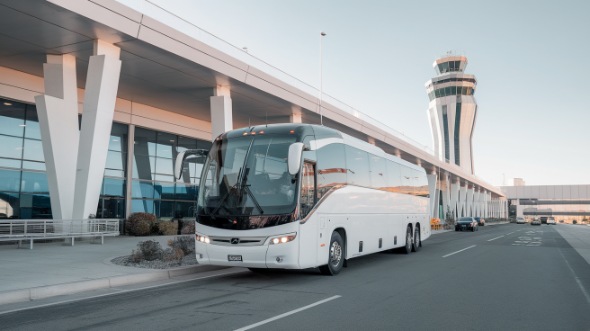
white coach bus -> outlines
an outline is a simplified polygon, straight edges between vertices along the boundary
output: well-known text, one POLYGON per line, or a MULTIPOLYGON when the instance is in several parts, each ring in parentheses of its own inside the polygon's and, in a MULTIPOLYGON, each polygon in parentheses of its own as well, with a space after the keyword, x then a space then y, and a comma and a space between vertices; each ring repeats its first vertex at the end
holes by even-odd
POLYGON ((277 124, 238 129, 227 132, 215 139, 210 151, 188 150, 178 155, 175 168, 177 179, 182 175, 186 158, 207 155, 200 182, 197 206, 196 231, 196 257, 200 264, 247 267, 251 269, 267 268, 302 269, 318 267, 323 274, 333 275, 339 273, 349 259, 385 250, 398 249, 406 253, 419 250, 423 241, 430 236, 428 185, 424 169, 388 154, 377 147, 327 127, 307 124, 277 124))

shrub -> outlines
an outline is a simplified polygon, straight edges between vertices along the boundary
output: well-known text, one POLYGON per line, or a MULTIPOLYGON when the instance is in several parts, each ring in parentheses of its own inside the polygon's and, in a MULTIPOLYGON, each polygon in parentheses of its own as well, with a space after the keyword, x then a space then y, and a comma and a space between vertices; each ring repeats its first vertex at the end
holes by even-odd
POLYGON ((180 250, 183 254, 183 256, 188 255, 194 252, 195 250, 195 242, 193 236, 180 236, 173 239, 168 240, 168 245, 171 249, 176 250, 180 250))
POLYGON ((172 261, 180 261, 185 255, 181 249, 177 248, 167 248, 163 253, 163 261, 169 262, 172 261))
POLYGON ((194 220, 191 220, 187 221, 183 221, 183 226, 181 230, 181 234, 187 234, 194 235, 195 233, 195 222, 194 220))
POLYGON ((151 261, 162 259, 163 251, 161 247, 159 242, 151 240, 140 242, 137 245, 139 253, 133 252, 132 256, 135 254, 141 254, 144 260, 151 261))
POLYGON ((152 229, 153 229, 156 223, 156 219, 155 215, 141 212, 142 213, 134 213, 130 215, 125 224, 126 231, 131 235, 140 236, 146 236, 152 233, 152 229))
POLYGON ((178 222, 174 221, 161 221, 157 223, 159 234, 166 235, 176 235, 178 230, 178 222))

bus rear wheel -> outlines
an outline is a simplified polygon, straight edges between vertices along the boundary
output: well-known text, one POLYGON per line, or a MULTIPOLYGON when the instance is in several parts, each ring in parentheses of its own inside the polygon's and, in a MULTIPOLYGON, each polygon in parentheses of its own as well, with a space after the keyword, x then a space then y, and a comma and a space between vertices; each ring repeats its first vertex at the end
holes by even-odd
POLYGON ((329 248, 329 253, 328 264, 323 266, 319 267, 321 273, 325 275, 335 275, 339 273, 342 269, 344 264, 344 246, 342 238, 340 234, 336 231, 332 233, 329 248))
POLYGON ((406 241, 405 246, 404 246, 400 248, 400 252, 403 254, 409 254, 412 252, 413 248, 413 239, 411 226, 408 225, 406 233, 406 241))
POLYGON ((415 231, 414 238, 413 242, 412 249, 413 252, 417 252, 420 250, 421 244, 420 227, 417 226, 415 231))

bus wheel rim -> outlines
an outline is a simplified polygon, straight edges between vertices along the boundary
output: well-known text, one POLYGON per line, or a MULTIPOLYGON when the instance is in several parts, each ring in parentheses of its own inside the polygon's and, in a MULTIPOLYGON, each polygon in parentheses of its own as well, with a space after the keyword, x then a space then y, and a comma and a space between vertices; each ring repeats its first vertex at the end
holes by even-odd
POLYGON ((338 242, 334 241, 336 242, 333 242, 330 248, 330 262, 332 265, 336 266, 340 263, 342 256, 342 249, 338 242))

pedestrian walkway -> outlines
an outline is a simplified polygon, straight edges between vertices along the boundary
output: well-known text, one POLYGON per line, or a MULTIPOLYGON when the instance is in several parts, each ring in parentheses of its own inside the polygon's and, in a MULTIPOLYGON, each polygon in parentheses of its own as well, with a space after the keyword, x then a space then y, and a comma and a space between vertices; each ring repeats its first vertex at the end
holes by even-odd
POLYGON ((157 240, 163 248, 167 247, 167 241, 176 236, 133 237, 125 236, 105 238, 102 246, 99 239, 93 242, 89 239, 77 242, 75 246, 61 241, 35 244, 35 249, 17 248, 16 243, 0 245, 0 305, 10 303, 41 299, 53 296, 68 294, 84 291, 128 285, 143 282, 156 281, 197 272, 199 266, 180 267, 168 270, 157 270, 115 265, 109 262, 112 258, 128 255, 135 249, 140 241, 157 240))

